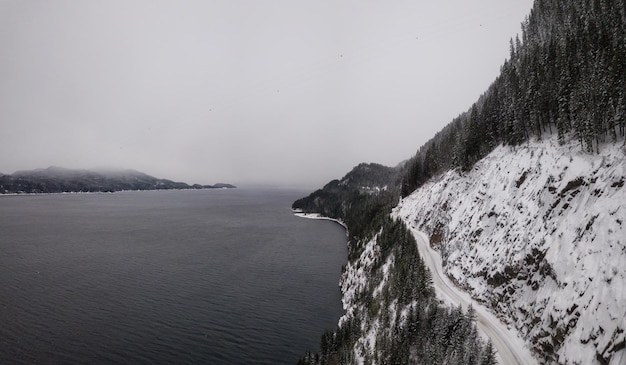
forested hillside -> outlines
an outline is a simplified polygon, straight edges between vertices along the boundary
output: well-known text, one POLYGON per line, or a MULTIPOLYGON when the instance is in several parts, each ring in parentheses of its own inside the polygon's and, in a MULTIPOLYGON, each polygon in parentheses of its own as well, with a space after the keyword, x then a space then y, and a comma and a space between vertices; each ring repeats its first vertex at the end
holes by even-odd
POLYGON ((624 139, 626 130, 626 0, 537 0, 528 18, 522 25, 522 34, 510 42, 510 57, 501 68, 501 74, 470 109, 456 118, 418 151, 411 161, 402 186, 403 197, 407 195, 435 174, 456 167, 466 170, 500 144, 519 145, 533 136, 540 138, 547 133, 557 133, 562 144, 568 138, 576 138, 582 150, 593 152, 602 143, 624 139))
POLYGON ((353 243, 349 248, 350 257, 360 254, 357 242, 365 238, 371 238, 371 230, 380 225, 392 207, 396 204, 399 197, 399 179, 402 171, 400 167, 392 168, 376 164, 369 164, 361 163, 340 180, 333 180, 307 197, 298 200, 293 203, 292 208, 304 212, 312 212, 343 221, 348 227, 353 243))
POLYGON ((344 307, 349 308, 341 319, 339 328, 325 333, 322 337, 320 351, 316 354, 307 353, 299 364, 373 363, 398 364, 418 363, 435 365, 444 364, 490 365, 496 363, 492 345, 478 335, 473 311, 444 307, 434 295, 430 273, 421 260, 415 240, 401 220, 391 218, 390 213, 399 196, 396 173, 402 170, 374 164, 360 164, 340 180, 335 180, 307 197, 294 202, 293 210, 319 213, 346 223, 350 234, 349 248, 349 263, 345 268, 341 279, 344 307))
MULTIPOLYGON (((520 328, 542 363, 580 363, 620 363, 624 345, 623 315, 616 297, 601 305, 602 295, 623 291, 612 287, 595 296, 594 277, 570 280, 566 268, 575 268, 569 276, 577 276, 579 266, 588 267, 583 258, 571 265, 554 266, 545 260, 557 258, 569 263, 573 258, 561 249, 580 245, 581 255, 612 255, 582 244, 600 240, 611 249, 623 249, 623 239, 619 236, 624 219, 618 202, 612 211, 595 203, 601 196, 623 198, 624 164, 622 147, 626 132, 626 0, 536 0, 518 36, 510 41, 510 58, 502 65, 500 75, 468 111, 459 115, 422 147, 385 182, 386 188, 363 190, 346 179, 329 183, 326 187, 295 203, 293 207, 343 220, 350 230, 349 257, 341 282, 345 312, 336 330, 323 335, 320 354, 304 356, 303 363, 382 363, 451 364, 494 363, 490 346, 479 340, 460 343, 473 337, 472 314, 453 309, 442 309, 433 298, 430 280, 404 223, 388 217, 392 207, 435 177, 455 175, 441 183, 441 196, 427 189, 405 201, 432 204, 418 207, 404 205, 404 219, 414 228, 426 229, 433 240, 445 250, 444 258, 458 258, 458 271, 448 275, 466 288, 482 284, 482 280, 500 291, 479 298, 520 328), (515 160, 520 144, 535 163, 502 180, 496 188, 502 201, 491 199, 488 181, 481 181, 472 197, 458 183, 483 158, 503 144, 499 155, 515 160), (473 243, 483 241, 502 252, 501 273, 481 266, 473 243), (539 162, 550 143, 563 147, 556 169, 548 171, 539 162), (590 302, 559 307, 572 298, 550 303, 550 294, 559 292, 579 294, 590 302), (536 224, 551 228, 530 237, 522 231, 536 224), (577 319, 596 316, 612 326, 584 321, 577 327, 577 319), (445 212, 458 210, 468 206, 464 220, 445 212), (522 195, 520 188, 535 192, 538 202, 522 195), (545 256, 555 231, 554 242, 562 243, 545 256), (581 207, 587 206, 597 210, 591 218, 581 207), (519 214, 525 220, 499 222, 519 214), (476 224, 483 221, 498 221, 487 228, 476 224), (565 286, 580 279, 582 289, 565 286), (509 232, 508 225, 519 227, 519 235, 509 232), (449 199, 449 189, 455 189, 457 200, 449 199), (502 205, 516 214, 496 211, 502 205), (578 308, 595 300, 593 309, 578 308), (516 267, 506 261, 521 258, 516 267), (608 144, 612 153, 599 153, 608 144), (473 277, 466 274, 469 269, 478 269, 473 277), (548 211, 544 216, 530 214, 538 212, 548 211), (537 236, 537 246, 528 245, 537 236), (445 224, 458 228, 458 234, 445 224), (450 200, 439 207, 433 204, 450 200), (594 158, 579 157, 576 152, 594 158), (570 176, 577 172, 588 176, 570 176), (430 200, 415 198, 428 195, 430 200), (461 236, 464 242, 452 241, 461 236), (489 234, 498 235, 496 242, 489 234), (520 266, 520 271, 508 272, 520 266)), ((497 163, 484 165, 507 175, 507 166, 497 163)), ((624 271, 616 267, 610 272, 620 277, 624 271)), ((617 279, 607 276, 607 287, 617 279)), ((476 175, 490 177, 481 169, 476 175)))

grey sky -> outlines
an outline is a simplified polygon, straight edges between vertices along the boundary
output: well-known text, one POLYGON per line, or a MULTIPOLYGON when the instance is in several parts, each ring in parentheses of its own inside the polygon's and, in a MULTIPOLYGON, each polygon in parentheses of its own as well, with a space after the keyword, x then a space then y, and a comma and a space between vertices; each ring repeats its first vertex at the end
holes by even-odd
POLYGON ((361 161, 393 165, 413 155, 417 148, 460 113, 466 111, 495 78, 509 50, 508 40, 520 31, 520 23, 530 11, 532 0, 363 1, 252 1, 225 0, 213 1, 0 1, 0 171, 4 173, 53 165, 74 168, 109 166, 132 168, 160 177, 195 183, 277 183, 315 187, 340 177, 361 161))

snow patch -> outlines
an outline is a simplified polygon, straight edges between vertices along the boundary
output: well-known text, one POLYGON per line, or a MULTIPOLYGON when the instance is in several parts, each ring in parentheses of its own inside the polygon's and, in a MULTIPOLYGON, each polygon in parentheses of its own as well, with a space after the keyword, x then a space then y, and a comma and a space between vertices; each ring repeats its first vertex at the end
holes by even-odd
POLYGON ((597 364, 599 357, 612 364, 624 358, 626 303, 626 224, 625 149, 619 144, 605 144, 596 155, 583 152, 574 144, 559 145, 554 136, 541 141, 532 141, 518 147, 500 146, 479 162, 469 172, 449 171, 432 180, 401 201, 395 213, 409 226, 426 232, 433 247, 441 253, 444 270, 451 280, 494 311, 499 317, 519 331, 533 349, 547 360, 567 364, 597 364))

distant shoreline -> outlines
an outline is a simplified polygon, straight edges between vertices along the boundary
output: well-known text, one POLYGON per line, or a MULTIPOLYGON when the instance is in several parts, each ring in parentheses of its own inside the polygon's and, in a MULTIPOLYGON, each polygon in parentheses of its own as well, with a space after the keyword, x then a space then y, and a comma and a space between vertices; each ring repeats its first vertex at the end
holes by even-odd
POLYGON ((7 196, 5 197, 14 196, 33 196, 56 195, 75 195, 110 194, 124 193, 145 192, 156 192, 179 191, 183 191, 222 190, 232 190, 237 188, 220 187, 218 188, 204 188, 200 189, 196 188, 180 189, 146 189, 128 190, 106 191, 79 191, 57 192, 22 192, 0 193, 0 197, 7 196))
POLYGON ((44 169, 24 170, 8 175, 0 173, 0 194, 28 194, 51 193, 110 192, 144 190, 186 190, 190 189, 199 190, 206 189, 237 188, 233 185, 219 182, 212 185, 190 184, 155 177, 132 169, 120 170, 109 170, 105 171, 99 170, 71 169, 55 166, 51 166, 44 169))

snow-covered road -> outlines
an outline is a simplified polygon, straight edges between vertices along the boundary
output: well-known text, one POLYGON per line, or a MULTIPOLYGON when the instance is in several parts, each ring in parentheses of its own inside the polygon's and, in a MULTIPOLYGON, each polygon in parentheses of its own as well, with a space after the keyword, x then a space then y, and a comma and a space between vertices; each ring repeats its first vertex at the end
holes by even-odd
POLYGON ((427 236, 410 225, 410 228, 417 241, 419 251, 425 263, 432 273, 433 283, 436 289, 437 294, 445 301, 455 306, 461 305, 465 309, 472 305, 476 313, 477 328, 490 338, 497 352, 499 363, 504 365, 515 364, 537 364, 537 362, 531 355, 529 350, 525 345, 523 340, 519 338, 516 332, 508 329, 501 321, 480 304, 472 300, 470 296, 455 286, 444 273, 439 253, 430 247, 427 236))

